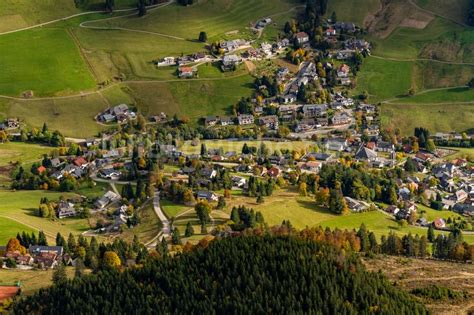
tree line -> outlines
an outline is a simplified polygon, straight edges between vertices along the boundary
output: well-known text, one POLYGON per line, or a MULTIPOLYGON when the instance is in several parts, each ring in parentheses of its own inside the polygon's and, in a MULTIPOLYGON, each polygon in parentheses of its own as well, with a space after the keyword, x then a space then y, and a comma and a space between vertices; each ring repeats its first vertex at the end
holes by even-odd
POLYGON ((251 235, 211 241, 206 247, 199 245, 192 251, 169 258, 155 258, 144 263, 141 267, 120 272, 112 268, 90 276, 80 277, 40 291, 32 296, 24 298, 14 306, 14 314, 40 313, 149 314, 158 311, 164 313, 199 313, 203 314, 220 313, 301 313, 347 314, 364 313, 381 311, 393 314, 428 314, 427 310, 407 293, 391 285, 382 274, 366 272, 359 259, 323 242, 287 236, 259 236, 251 235))

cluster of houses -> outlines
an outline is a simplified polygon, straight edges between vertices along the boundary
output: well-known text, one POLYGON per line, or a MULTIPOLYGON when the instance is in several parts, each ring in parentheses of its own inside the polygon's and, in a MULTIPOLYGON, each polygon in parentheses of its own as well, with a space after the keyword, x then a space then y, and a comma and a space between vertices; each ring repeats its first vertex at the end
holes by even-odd
POLYGON ((101 113, 97 116, 97 120, 104 123, 112 123, 110 122, 124 123, 130 120, 134 120, 136 117, 136 113, 130 109, 128 105, 124 104, 119 104, 121 105, 118 105, 108 109, 101 113))
POLYGON ((78 156, 76 157, 71 157, 66 159, 58 158, 54 158, 50 160, 50 166, 46 167, 42 165, 37 168, 37 173, 41 175, 49 175, 49 177, 59 181, 68 176, 72 176, 76 179, 79 179, 86 175, 91 164, 86 160, 87 156, 78 156))
POLYGON ((15 118, 8 118, 1 122, 0 125, 0 130, 10 130, 17 129, 20 127, 20 123, 19 119, 15 118))
POLYGON ((64 262, 67 264, 72 264, 72 258, 63 252, 63 247, 59 246, 48 246, 30 245, 26 253, 20 253, 20 251, 7 252, 6 247, 4 246, 0 246, 0 258, 3 263, 0 268, 6 268, 7 264, 6 260, 13 259, 16 264, 16 268, 28 270, 33 268, 44 269, 48 269, 55 268, 60 263, 64 262))
MULTIPOLYGON (((443 162, 427 166, 435 160, 433 154, 427 153, 417 153, 414 157, 414 162, 424 167, 418 170, 426 175, 423 180, 415 176, 408 176, 405 182, 399 181, 397 184, 399 188, 397 193, 399 202, 399 205, 390 205, 385 211, 393 215, 398 219, 408 219, 412 212, 416 212, 418 208, 416 202, 420 201, 414 192, 422 190, 425 201, 436 201, 436 207, 440 210, 450 210, 468 218, 474 216, 474 170, 465 159, 456 159, 450 162, 443 162)), ((436 229, 443 229, 447 228, 445 220, 440 217, 432 222, 428 222, 425 218, 420 218, 416 223, 422 226, 428 226, 432 224, 436 229)))

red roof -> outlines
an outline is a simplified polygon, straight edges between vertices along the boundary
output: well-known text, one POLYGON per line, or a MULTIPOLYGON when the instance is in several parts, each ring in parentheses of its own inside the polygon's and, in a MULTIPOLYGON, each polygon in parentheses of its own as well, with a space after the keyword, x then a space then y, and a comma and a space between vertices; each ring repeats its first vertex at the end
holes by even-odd
POLYGON ((79 157, 77 158, 72 162, 77 166, 81 166, 88 163, 87 162, 83 157, 79 157))
POLYGON ((41 174, 41 173, 46 172, 47 169, 43 166, 41 166, 37 168, 38 173, 41 174))
POLYGON ((184 71, 184 73, 188 72, 192 72, 195 70, 191 67, 181 67, 180 70, 183 74, 184 71))
POLYGON ((297 38, 303 38, 308 37, 308 34, 304 32, 300 32, 295 35, 297 38))
POLYGON ((347 74, 350 70, 350 67, 348 65, 344 64, 340 66, 339 71, 346 72, 347 74))
POLYGON ((11 298, 17 295, 20 289, 20 287, 14 286, 0 286, 0 302, 8 298, 11 298))
POLYGON ((375 142, 368 142, 366 146, 368 148, 372 150, 374 150, 376 145, 375 142))

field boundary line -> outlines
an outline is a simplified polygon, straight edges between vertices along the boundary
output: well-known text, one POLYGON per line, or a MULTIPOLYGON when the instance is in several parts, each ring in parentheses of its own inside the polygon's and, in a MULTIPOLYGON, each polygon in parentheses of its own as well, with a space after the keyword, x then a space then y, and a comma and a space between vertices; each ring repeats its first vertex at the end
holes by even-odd
POLYGON ((445 64, 458 65, 474 66, 474 63, 453 62, 433 59, 424 58, 404 59, 394 58, 390 57, 386 57, 375 55, 371 55, 369 56, 377 59, 390 61, 407 62, 412 62, 423 61, 441 63, 445 64))
MULTIPOLYGON (((37 28, 63 21, 66 21, 77 17, 94 14, 107 13, 133 12, 138 10, 135 8, 125 9, 115 10, 112 12, 105 10, 89 11, 80 13, 49 21, 30 26, 14 30, 3 32, 0 33, 0 35, 6 35, 37 28)), ((151 10, 157 8, 164 7, 174 2, 176 0, 172 0, 164 4, 160 4, 148 6, 147 9, 151 10)))

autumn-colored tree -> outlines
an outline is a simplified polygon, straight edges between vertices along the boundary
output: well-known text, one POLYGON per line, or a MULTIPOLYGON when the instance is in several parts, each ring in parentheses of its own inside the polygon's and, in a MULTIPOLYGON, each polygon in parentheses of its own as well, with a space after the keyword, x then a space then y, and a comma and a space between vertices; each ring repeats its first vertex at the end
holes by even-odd
POLYGON ((11 238, 8 242, 7 244, 6 251, 8 252, 12 252, 19 251, 22 255, 26 254, 26 249, 20 244, 19 240, 15 238, 11 238))
POLYGON ((418 142, 415 141, 412 146, 412 148, 413 152, 417 153, 419 150, 420 149, 419 146, 418 142))
POLYGON ((104 266, 112 268, 118 267, 121 265, 121 261, 118 255, 113 251, 106 251, 104 254, 103 258, 103 262, 104 266))
POLYGON ((330 191, 329 188, 320 188, 316 194, 316 201, 317 205, 326 206, 328 205, 330 195, 330 191))
POLYGON ((301 196, 306 196, 308 195, 307 190, 307 184, 304 182, 302 182, 299 186, 299 192, 301 196))

